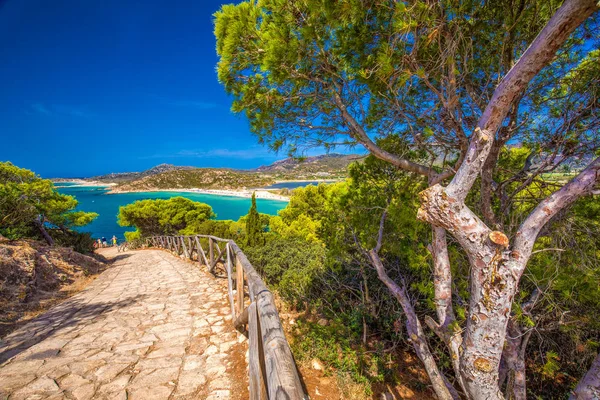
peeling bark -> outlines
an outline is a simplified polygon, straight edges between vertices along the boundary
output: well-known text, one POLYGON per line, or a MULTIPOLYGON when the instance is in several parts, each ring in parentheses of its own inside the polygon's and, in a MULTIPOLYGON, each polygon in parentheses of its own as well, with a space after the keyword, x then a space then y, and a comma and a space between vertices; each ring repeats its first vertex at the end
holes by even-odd
MULTIPOLYGON (((518 287, 519 280, 524 270, 540 230, 552 217, 583 195, 590 193, 595 186, 600 168, 600 157, 575 178, 540 204, 526 220, 519 231, 512 251, 509 247, 509 240, 504 233, 490 230, 460 199, 452 197, 444 186, 435 185, 420 193, 421 206, 418 212, 419 218, 451 232, 467 253, 471 266, 471 294, 468 317, 462 344, 463 351, 460 357, 460 375, 470 398, 504 399, 499 387, 499 369, 512 302, 518 287)), ((511 383, 518 398, 525 398, 525 373, 524 362, 518 361, 523 357, 515 357, 510 368, 514 373, 511 383)))
POLYGON ((599 353, 593 362, 591 367, 584 377, 581 380, 570 397, 570 400, 583 400, 600 399, 600 355, 599 353))
POLYGON ((461 377, 459 361, 460 357, 460 347, 462 343, 462 338, 460 330, 455 328, 453 324, 456 320, 452 304, 452 278, 450 262, 448 254, 446 235, 445 229, 438 227, 433 227, 433 242, 430 249, 433 258, 434 272, 434 280, 436 311, 438 319, 437 323, 427 315, 425 318, 425 324, 445 343, 449 350, 455 375, 460 385, 464 389, 464 385, 461 377))
MULTIPOLYGON (((458 241, 467 254, 471 265, 471 294, 468 316, 462 345, 464 350, 460 357, 460 370, 468 397, 474 399, 504 399, 498 384, 500 363, 512 301, 517 290, 519 280, 528 260, 540 229, 558 212, 591 189, 596 181, 599 164, 597 160, 574 180, 540 204, 526 220, 517 234, 513 250, 509 251, 503 239, 500 243, 494 238, 504 236, 501 232, 490 236, 492 230, 464 204, 466 197, 484 166, 491 150, 496 131, 500 128, 513 103, 521 94, 533 77, 552 60, 556 52, 575 29, 599 7, 594 0, 566 0, 515 65, 500 82, 482 115, 472 136, 464 161, 446 188, 438 184, 431 187, 421 193, 421 205, 417 217, 449 231, 458 241)), ((524 366, 522 372, 515 376, 514 382, 524 382, 524 366)))
POLYGON ((455 319, 452 303, 452 277, 450 264, 447 247, 446 233, 444 229, 439 227, 433 227, 433 241, 431 249, 433 259, 434 273, 435 301, 439 327, 445 330, 455 319))
MULTIPOLYGON (((438 324, 430 318, 425 321, 449 346, 457 376, 469 399, 504 400, 499 385, 499 371, 513 299, 518 288, 518 284, 540 230, 551 218, 578 198, 590 192, 597 181, 600 162, 596 160, 576 178, 541 203, 522 224, 511 246, 508 238, 503 232, 490 229, 464 202, 478 176, 484 176, 483 191, 486 197, 492 185, 491 173, 495 163, 486 163, 494 146, 495 137, 510 111, 535 76, 552 61, 558 50, 578 26, 600 7, 596 0, 566 0, 496 88, 474 129, 466 153, 461 152, 460 165, 447 187, 440 186, 441 181, 450 176, 447 171, 437 175, 429 168, 385 152, 374 143, 346 108, 338 94, 334 94, 337 105, 353 137, 377 157, 405 170, 429 177, 434 184, 420 194, 421 204, 417 217, 434 225, 433 253, 436 305, 438 324), (469 307, 463 337, 457 332, 449 333, 447 327, 453 322, 450 267, 447 258, 444 229, 453 235, 467 254, 471 266, 469 307)), ((400 303, 407 317, 407 329, 418 356, 423 362, 438 396, 443 399, 457 397, 456 391, 440 373, 428 347, 419 321, 404 289, 389 278, 378 255, 382 230, 381 228, 377 248, 368 253, 380 279, 400 303)), ((510 355, 511 384, 514 395, 525 396, 525 370, 522 352, 515 350, 510 355)), ((599 382, 599 359, 582 382, 599 382)), ((484 200, 484 217, 488 223, 495 224, 491 202, 484 200)))

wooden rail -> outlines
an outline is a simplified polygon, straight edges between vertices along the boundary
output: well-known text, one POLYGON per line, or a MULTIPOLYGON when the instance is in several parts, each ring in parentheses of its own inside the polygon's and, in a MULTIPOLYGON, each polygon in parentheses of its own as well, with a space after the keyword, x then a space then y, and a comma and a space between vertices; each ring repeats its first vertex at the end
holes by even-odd
POLYGON ((236 329, 244 332, 247 325, 249 341, 249 391, 251 400, 282 399, 296 400, 309 399, 306 394, 288 343, 285 337, 273 296, 241 250, 234 241, 207 235, 195 235, 193 236, 154 236, 147 239, 148 246, 166 249, 178 255, 198 262, 200 266, 206 266, 211 273, 215 274, 217 266, 223 267, 227 275, 229 300, 231 307, 232 320, 236 329))

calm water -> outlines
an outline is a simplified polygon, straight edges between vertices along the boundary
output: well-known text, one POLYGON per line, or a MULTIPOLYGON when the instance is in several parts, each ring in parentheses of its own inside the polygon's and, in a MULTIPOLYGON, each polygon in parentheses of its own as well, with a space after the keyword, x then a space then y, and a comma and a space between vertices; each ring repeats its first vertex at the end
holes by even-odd
POLYGON ((294 189, 300 187, 304 187, 310 185, 318 185, 321 183, 330 183, 332 182, 324 181, 292 181, 288 182, 282 182, 273 184, 265 188, 270 189, 281 189, 285 188, 290 189, 294 189))
MULTIPOLYGON (((83 231, 91 232, 94 237, 103 237, 109 238, 116 234, 120 241, 124 239, 123 232, 135 229, 122 227, 117 224, 117 215, 120 207, 138 200, 149 199, 165 199, 177 196, 182 196, 197 201, 209 204, 217 215, 217 219, 223 220, 228 219, 236 220, 247 213, 251 205, 251 199, 245 198, 177 192, 148 192, 113 194, 105 194, 108 190, 104 187, 81 187, 60 183, 58 189, 61 193, 75 196, 79 202, 78 209, 85 211, 98 213, 99 217, 91 224, 79 229, 83 231)), ((257 199, 257 207, 259 212, 267 214, 276 215, 278 211, 286 206, 287 202, 263 199, 257 199)))

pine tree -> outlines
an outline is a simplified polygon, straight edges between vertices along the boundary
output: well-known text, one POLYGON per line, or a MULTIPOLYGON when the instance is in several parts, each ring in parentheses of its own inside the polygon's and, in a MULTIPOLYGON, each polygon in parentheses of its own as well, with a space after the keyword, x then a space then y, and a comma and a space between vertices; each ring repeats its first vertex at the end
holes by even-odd
POLYGON ((247 238, 246 242, 248 246, 258 246, 263 244, 262 230, 261 227, 260 216, 257 210, 256 202, 255 193, 253 193, 251 207, 249 211, 246 223, 246 232, 247 238))

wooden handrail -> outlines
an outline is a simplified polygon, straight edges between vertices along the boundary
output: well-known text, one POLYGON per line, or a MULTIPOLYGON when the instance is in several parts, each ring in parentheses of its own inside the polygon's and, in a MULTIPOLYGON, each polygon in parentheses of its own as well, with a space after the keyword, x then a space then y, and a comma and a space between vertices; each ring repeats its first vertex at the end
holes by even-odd
POLYGON ((162 248, 173 252, 177 255, 198 262, 200 266, 205 266, 212 274, 220 261, 227 274, 229 298, 233 323, 236 329, 243 331, 245 326, 248 325, 249 349, 249 378, 250 400, 267 400, 280 399, 299 400, 308 399, 288 343, 286 339, 273 296, 238 245, 232 240, 223 239, 210 235, 188 235, 186 236, 153 236, 146 239, 146 244, 150 247, 162 248), (201 239, 208 239, 207 253, 201 243, 201 239), (224 243, 225 247, 221 249, 217 243, 224 243))

